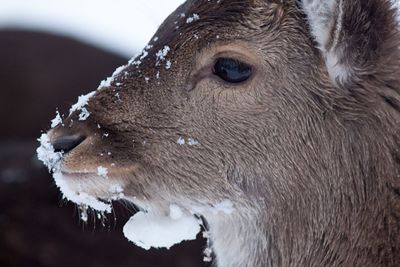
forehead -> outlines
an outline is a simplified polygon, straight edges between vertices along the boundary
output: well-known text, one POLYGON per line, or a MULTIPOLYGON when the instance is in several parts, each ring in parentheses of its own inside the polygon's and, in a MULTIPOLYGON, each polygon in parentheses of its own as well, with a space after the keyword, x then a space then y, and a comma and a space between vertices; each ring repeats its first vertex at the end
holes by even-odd
POLYGON ((160 43, 167 44, 172 48, 180 47, 189 42, 201 43, 216 38, 236 38, 240 39, 244 33, 250 34, 261 30, 272 23, 280 4, 272 1, 262 0, 190 0, 181 5, 176 11, 169 16, 161 26, 155 36, 160 43))
MULTIPOLYGON (((279 24, 283 14, 284 7, 280 0, 190 0, 183 4, 166 19, 140 55, 132 59, 123 71, 116 74, 115 84, 125 84, 133 78, 144 78, 146 82, 156 81, 156 85, 160 84, 160 78, 165 79, 171 76, 160 75, 167 71, 171 74, 177 73, 184 68, 184 70, 190 69, 193 59, 205 49, 216 43, 231 43, 231 40, 242 41, 251 41, 246 43, 257 44, 265 39, 266 34, 270 29, 279 24), (256 42, 251 42, 255 38, 256 42)), ((293 0, 285 0, 286 7, 293 0)))

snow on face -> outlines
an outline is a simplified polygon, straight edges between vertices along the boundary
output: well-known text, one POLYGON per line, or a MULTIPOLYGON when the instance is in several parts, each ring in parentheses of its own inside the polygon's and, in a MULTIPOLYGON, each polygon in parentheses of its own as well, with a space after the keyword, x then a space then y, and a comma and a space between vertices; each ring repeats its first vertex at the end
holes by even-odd
POLYGON ((195 13, 194 12, 192 16, 187 18, 186 23, 189 24, 199 19, 200 19, 199 15, 195 13))
POLYGON ((58 110, 56 112, 56 117, 52 120, 51 121, 51 128, 55 128, 57 126, 62 123, 62 119, 60 114, 58 110))
POLYGON ((108 173, 108 169, 104 167, 100 166, 97 168, 97 175, 101 176, 102 177, 107 178, 108 173))
POLYGON ((95 91, 94 91, 84 95, 82 95, 78 97, 78 102, 71 107, 69 113, 70 111, 70 115, 75 111, 81 111, 81 113, 79 115, 79 120, 83 121, 87 119, 90 115, 89 111, 86 109, 86 105, 87 105, 89 100, 95 93, 95 91))
POLYGON ((196 239, 196 235, 200 232, 201 228, 200 229, 201 220, 196 219, 193 215, 186 211, 185 212, 175 205, 171 205, 169 215, 165 216, 149 212, 147 213, 140 211, 130 218, 123 228, 123 232, 126 238, 141 247, 147 250, 152 247, 157 248, 165 248, 169 249, 172 246, 186 240, 192 240, 196 239))
POLYGON ((159 50, 156 54, 157 60, 157 62, 165 60, 165 59, 167 55, 170 50, 170 47, 166 45, 163 49, 159 50))
POLYGON ((125 65, 118 67, 113 73, 113 74, 105 80, 103 80, 100 84, 98 88, 100 90, 107 87, 111 86, 111 83, 115 80, 116 76, 120 74, 120 73, 126 69, 127 65, 125 65))
POLYGON ((79 205, 90 207, 98 211, 102 212, 111 213, 111 205, 108 203, 104 203, 98 200, 94 197, 84 192, 76 192, 72 190, 66 181, 60 169, 63 156, 62 152, 55 152, 54 147, 53 147, 47 134, 42 134, 38 141, 40 142, 40 146, 37 150, 37 155, 39 160, 40 160, 48 167, 49 171, 53 172, 53 177, 55 181, 57 186, 63 194, 63 197, 79 205))
POLYGON ((55 152, 54 148, 50 142, 50 140, 47 134, 42 134, 40 138, 37 140, 40 142, 40 146, 36 149, 37 155, 39 160, 43 162, 45 166, 49 169, 49 171, 55 172, 59 170, 61 161, 63 156, 61 152, 55 152))
POLYGON ((117 184, 110 186, 110 190, 109 190, 112 195, 111 198, 113 200, 119 200, 124 198, 125 196, 123 192, 123 188, 118 184, 117 184))
POLYGON ((63 195, 63 197, 79 205, 86 206, 90 207, 97 211, 108 213, 110 213, 112 208, 110 203, 105 203, 98 200, 94 197, 84 192, 76 192, 70 188, 69 184, 66 182, 64 176, 59 172, 57 172, 53 174, 54 179, 58 188, 59 188, 63 195))
MULTIPOLYGON (((152 247, 157 248, 168 248, 183 241, 196 239, 196 235, 200 232, 202 222, 194 217, 193 212, 199 213, 210 212, 216 216, 220 213, 231 214, 234 210, 232 202, 228 200, 225 200, 212 206, 198 208, 194 208, 191 212, 182 209, 176 205, 170 205, 168 215, 163 215, 153 212, 144 212, 140 211, 130 218, 123 228, 123 232, 126 238, 141 247, 147 250, 152 247)), ((63 197, 81 206, 81 219, 87 222, 87 209, 91 208, 102 213, 110 213, 112 209, 111 200, 117 200, 125 198, 122 187, 118 184, 111 185, 109 190, 110 196, 108 202, 103 202, 83 191, 76 191, 72 189, 61 172, 60 168, 62 157, 62 153, 56 152, 51 144, 48 136, 44 133, 39 140, 42 145, 37 149, 38 157, 50 170, 54 172, 53 176, 56 184, 62 193, 63 197)), ((107 177, 108 172, 107 168, 99 166, 97 170, 97 175, 107 177)), ((204 259, 210 259, 209 252, 204 259)))

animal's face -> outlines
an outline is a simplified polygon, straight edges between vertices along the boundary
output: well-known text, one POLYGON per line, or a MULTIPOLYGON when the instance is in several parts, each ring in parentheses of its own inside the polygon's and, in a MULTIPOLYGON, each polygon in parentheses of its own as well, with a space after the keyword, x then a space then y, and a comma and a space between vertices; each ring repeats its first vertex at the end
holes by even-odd
POLYGON ((292 2, 285 5, 265 1, 188 1, 167 19, 143 53, 116 75, 110 84, 99 89, 90 99, 86 108, 90 114, 85 120, 80 120, 81 110, 75 111, 50 133, 53 140, 61 140, 69 136, 78 138, 82 142, 64 155, 61 169, 67 183, 75 190, 85 192, 100 198, 109 198, 109 186, 114 183, 121 185, 127 197, 157 201, 188 201, 199 202, 224 199, 248 191, 254 192, 264 181, 259 181, 260 176, 269 181, 271 187, 277 189, 284 167, 293 155, 298 139, 299 125, 304 125, 311 116, 322 113, 311 92, 316 82, 323 83, 326 77, 318 55, 307 32, 307 25, 292 2), (99 166, 107 169, 107 179, 97 175, 99 166))
POLYGON ((59 125, 48 134, 56 150, 65 152, 57 163, 60 168, 59 181, 75 193, 85 193, 96 198, 109 199, 122 192, 125 197, 140 205, 163 205, 176 202, 190 209, 194 206, 211 205, 228 198, 234 200, 236 206, 247 205, 256 199, 261 207, 267 203, 270 213, 281 211, 289 207, 302 216, 300 204, 306 207, 325 197, 331 204, 354 185, 355 192, 363 187, 363 181, 355 177, 375 172, 365 164, 384 156, 380 150, 389 140, 377 138, 392 125, 396 125, 398 104, 398 65, 397 34, 388 1, 351 2, 335 1, 250 1, 189 1, 167 18, 144 51, 88 97, 88 105, 74 107, 71 114, 59 125), (353 171, 353 165, 361 166, 359 171, 353 171))
POLYGON ((97 199, 127 199, 144 208, 153 207, 164 212, 169 204, 177 203, 187 210, 202 215, 210 222, 214 248, 220 255, 220 266, 259 266, 274 265, 335 266, 324 253, 331 250, 339 265, 357 266, 376 265, 371 256, 373 244, 387 246, 387 240, 393 240, 394 228, 388 228, 374 237, 376 218, 396 217, 390 207, 397 207, 399 166, 400 84, 400 38, 394 13, 388 0, 271 1, 261 0, 232 1, 222 0, 187 1, 165 21, 143 52, 120 69, 96 91, 80 99, 80 103, 73 106, 69 116, 43 138, 39 155, 55 172, 56 182, 68 198, 80 204, 108 212, 110 207, 97 199), (231 200, 236 209, 236 221, 205 214, 225 199, 231 200), (372 248, 360 253, 359 247, 372 248))

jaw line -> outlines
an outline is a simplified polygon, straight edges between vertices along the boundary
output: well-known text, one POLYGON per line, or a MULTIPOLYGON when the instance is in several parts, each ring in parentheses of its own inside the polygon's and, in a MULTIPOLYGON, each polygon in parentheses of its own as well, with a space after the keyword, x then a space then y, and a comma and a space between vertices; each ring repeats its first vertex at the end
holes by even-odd
POLYGON ((99 200, 99 198, 93 196, 85 192, 77 192, 71 188, 69 184, 65 181, 63 172, 55 172, 53 175, 56 184, 62 193, 64 198, 77 204, 78 205, 86 206, 91 208, 97 211, 107 213, 111 213, 112 209, 111 203, 105 203, 99 200))

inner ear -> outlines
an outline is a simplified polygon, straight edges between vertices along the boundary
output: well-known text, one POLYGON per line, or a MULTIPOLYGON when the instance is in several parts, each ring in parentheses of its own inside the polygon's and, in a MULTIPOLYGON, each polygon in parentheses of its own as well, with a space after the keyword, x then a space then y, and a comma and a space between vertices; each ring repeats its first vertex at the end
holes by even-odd
MULTIPOLYGON (((379 75, 380 71, 379 66, 385 62, 388 64, 395 59, 386 58, 389 54, 398 54, 399 38, 396 19, 396 13, 390 0, 301 0, 302 7, 307 17, 309 24, 311 33, 318 45, 324 57, 329 75, 335 84, 339 86, 345 86, 349 84, 363 79, 370 76, 379 75)), ((393 68, 396 64, 393 61, 393 68)))

